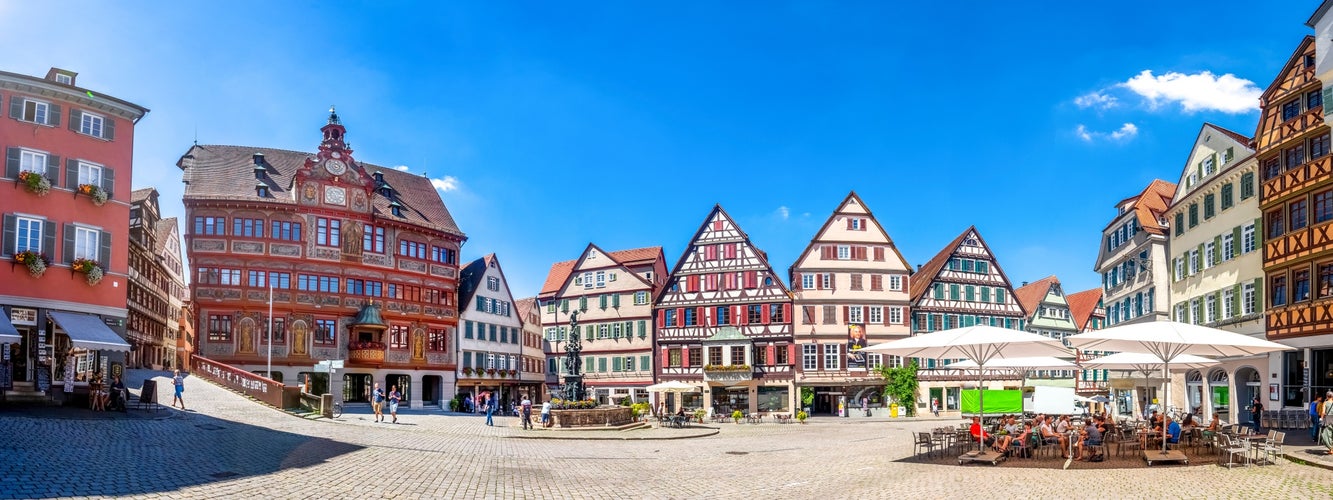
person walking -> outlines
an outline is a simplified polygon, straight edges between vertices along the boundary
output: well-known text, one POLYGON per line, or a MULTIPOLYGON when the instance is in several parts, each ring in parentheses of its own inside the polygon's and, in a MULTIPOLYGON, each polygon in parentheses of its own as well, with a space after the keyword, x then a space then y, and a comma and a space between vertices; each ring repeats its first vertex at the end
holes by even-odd
POLYGON ((551 404, 549 400, 543 402, 540 412, 540 419, 543 426, 545 428, 550 426, 550 420, 551 404))
POLYGON ((1310 432, 1311 438, 1317 440, 1318 438, 1319 429, 1321 426, 1321 418, 1320 411, 1324 401, 1324 396, 1320 395, 1311 402, 1308 411, 1311 424, 1310 432))
POLYGON ((493 426, 493 416, 496 404, 494 397, 488 395, 484 401, 484 410, 486 414, 486 426, 493 426))
POLYGON ((934 416, 934 417, 938 418, 940 409, 939 408, 939 402, 938 398, 931 398, 931 410, 934 416))
POLYGON ((174 370, 173 380, 174 392, 174 396, 172 406, 175 407, 179 401, 179 407, 181 410, 185 410, 185 406, 183 402, 183 393, 184 389, 183 378, 179 369, 174 370))
POLYGON ((530 430, 533 428, 531 420, 532 407, 532 403, 528 396, 524 395, 520 404, 521 408, 522 428, 526 430, 530 430))
POLYGON ((1328 391, 1325 395, 1324 401, 1319 411, 1324 424, 1319 433, 1319 443, 1324 445, 1327 448, 1326 455, 1333 455, 1333 416, 1329 416, 1333 411, 1333 391, 1328 391))
POLYGON ((376 382, 373 389, 371 401, 371 404, 375 419, 375 422, 382 422, 383 418, 382 410, 385 399, 385 393, 378 382, 376 382))
POLYGON ((388 395, 389 407, 390 414, 392 418, 392 423, 397 424, 397 419, 396 415, 401 396, 395 384, 391 388, 388 395))

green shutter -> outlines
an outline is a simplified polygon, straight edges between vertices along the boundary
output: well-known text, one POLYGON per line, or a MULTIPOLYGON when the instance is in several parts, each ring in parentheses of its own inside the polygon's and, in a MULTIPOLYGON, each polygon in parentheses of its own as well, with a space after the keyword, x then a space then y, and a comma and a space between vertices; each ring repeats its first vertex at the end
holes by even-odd
POLYGON ((1255 230, 1255 234, 1256 250, 1263 246, 1262 245, 1264 241, 1264 234, 1266 234, 1262 223, 1262 217, 1254 219, 1255 230))
POLYGON ((603 294, 599 296, 599 308, 605 310, 608 304, 607 295, 603 294))
POLYGON ((65 173, 66 181, 64 186, 67 188, 74 189, 78 187, 78 183, 79 161, 73 158, 67 158, 65 162, 66 164, 65 173))
POLYGON ((1243 290, 1242 284, 1233 285, 1233 294, 1231 302, 1231 310, 1234 316, 1239 316, 1243 314, 1241 307, 1241 297, 1243 290))
POLYGON ((1257 278, 1254 280, 1255 288, 1255 304, 1256 312, 1262 312, 1266 307, 1267 301, 1263 291, 1264 287, 1264 278, 1257 278))
POLYGON ((618 356, 613 358, 613 371, 618 372, 623 371, 623 359, 618 356))
POLYGON ((1214 266, 1222 262, 1221 253, 1221 245, 1222 247, 1221 239, 1221 235, 1215 237, 1214 241, 1214 245, 1213 258, 1214 266))
POLYGON ((598 371, 603 373, 607 371, 607 365, 605 357, 597 357, 598 367, 598 371))
POLYGON ((1322 103, 1325 103, 1323 111, 1323 116, 1328 116, 1332 111, 1330 109, 1332 106, 1327 105, 1328 101, 1333 100, 1333 87, 1326 87, 1322 89, 1322 103))
POLYGON ((650 371, 649 359, 650 357, 646 355, 642 355, 640 358, 639 371, 650 371))
POLYGON ((587 297, 585 296, 579 298, 579 310, 582 311, 586 311, 587 309, 587 297))
POLYGON ((1213 162, 1214 169, 1214 173, 1220 170, 1220 165, 1218 161, 1218 156, 1216 152, 1215 152, 1210 155, 1210 156, 1213 162))
POLYGON ((63 233, 63 241, 62 250, 64 263, 73 263, 75 253, 76 227, 71 224, 64 224, 63 233))
POLYGON ((1233 244, 1231 254, 1228 258, 1234 258, 1241 254, 1242 238, 1242 226, 1237 226, 1233 228, 1232 236, 1233 234, 1233 244))
POLYGON ((593 325, 585 325, 585 339, 592 342, 595 338, 595 330, 593 325))
POLYGON ((618 293, 612 295, 612 307, 617 308, 621 307, 620 306, 620 294, 618 293))
POLYGON ((638 320, 637 324, 638 330, 638 335, 641 339, 646 337, 646 320, 638 320))
POLYGON ((1203 161, 1201 161, 1196 164, 1196 179, 1202 179, 1204 174, 1203 171, 1203 161))

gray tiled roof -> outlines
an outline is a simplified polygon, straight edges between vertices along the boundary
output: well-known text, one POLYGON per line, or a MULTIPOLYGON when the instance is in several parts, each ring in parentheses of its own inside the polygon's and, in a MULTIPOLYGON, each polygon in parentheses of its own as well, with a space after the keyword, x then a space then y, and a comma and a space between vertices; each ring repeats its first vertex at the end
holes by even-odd
MULTIPOLYGON (((314 153, 309 153, 258 147, 215 145, 194 145, 180 160, 178 165, 184 171, 183 180, 187 185, 184 196, 186 200, 248 200, 297 205, 293 189, 295 174, 314 153), (253 157, 255 153, 263 153, 268 172, 269 198, 256 195, 253 157)), ((386 198, 377 190, 372 192, 371 203, 377 218, 397 220, 438 230, 464 237, 429 178, 363 162, 356 162, 369 174, 382 171, 384 180, 396 191, 399 203, 403 204, 402 217, 394 217, 389 207, 391 200, 386 198)))

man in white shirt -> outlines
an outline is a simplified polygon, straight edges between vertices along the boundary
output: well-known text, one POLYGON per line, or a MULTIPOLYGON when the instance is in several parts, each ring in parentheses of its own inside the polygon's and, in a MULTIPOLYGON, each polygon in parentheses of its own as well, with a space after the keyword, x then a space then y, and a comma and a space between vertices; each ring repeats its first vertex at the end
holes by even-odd
POLYGON ((550 427, 550 418, 551 404, 549 400, 542 403, 540 411, 540 417, 543 427, 550 427))

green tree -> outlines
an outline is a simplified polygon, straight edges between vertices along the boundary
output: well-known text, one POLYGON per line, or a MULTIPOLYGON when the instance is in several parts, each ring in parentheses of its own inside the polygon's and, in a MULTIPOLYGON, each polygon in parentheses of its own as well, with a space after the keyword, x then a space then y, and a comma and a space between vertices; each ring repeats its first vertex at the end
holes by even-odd
POLYGON ((800 390, 802 407, 807 408, 812 406, 815 394, 813 388, 809 387, 801 387, 800 390))
POLYGON ((885 386, 883 392, 885 398, 899 404, 901 410, 906 412, 907 416, 915 416, 916 410, 916 402, 919 389, 919 384, 917 375, 918 369, 914 359, 909 365, 900 367, 890 367, 886 365, 882 365, 876 368, 875 372, 885 380, 885 386))

